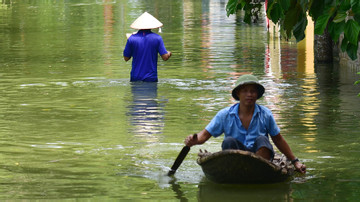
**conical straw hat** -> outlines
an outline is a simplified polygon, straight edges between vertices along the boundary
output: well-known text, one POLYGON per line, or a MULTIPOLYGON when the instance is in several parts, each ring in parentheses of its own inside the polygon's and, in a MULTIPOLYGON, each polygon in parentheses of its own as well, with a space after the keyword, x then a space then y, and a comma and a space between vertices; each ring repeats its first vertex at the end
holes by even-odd
POLYGON ((130 27, 134 29, 139 29, 137 30, 144 29, 153 29, 162 27, 163 25, 162 23, 150 14, 146 12, 145 12, 140 16, 132 23, 130 27))

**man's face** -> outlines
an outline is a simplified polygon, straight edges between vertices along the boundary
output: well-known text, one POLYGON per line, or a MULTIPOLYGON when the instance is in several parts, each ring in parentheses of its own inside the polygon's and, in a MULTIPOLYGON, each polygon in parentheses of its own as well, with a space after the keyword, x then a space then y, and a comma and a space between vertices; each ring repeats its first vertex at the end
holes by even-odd
POLYGON ((249 85, 245 85, 238 90, 238 96, 241 103, 247 105, 254 105, 257 99, 258 95, 258 90, 256 85, 252 84, 247 84, 249 85))

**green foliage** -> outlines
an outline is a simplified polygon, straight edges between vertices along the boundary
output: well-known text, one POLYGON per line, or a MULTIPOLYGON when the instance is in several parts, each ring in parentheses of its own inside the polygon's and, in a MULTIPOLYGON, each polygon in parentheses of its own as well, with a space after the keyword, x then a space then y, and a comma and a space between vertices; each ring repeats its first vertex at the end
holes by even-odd
POLYGON ((226 7, 227 15, 228 16, 232 14, 234 14, 239 10, 243 10, 245 13, 244 18, 244 22, 248 23, 249 25, 251 22, 252 18, 258 18, 262 5, 261 3, 253 3, 252 0, 229 0, 226 7))
MULTIPOLYGON (((341 49, 344 53, 346 51, 350 58, 354 60, 357 59, 357 54, 360 31, 360 0, 268 0, 267 17, 275 23, 280 24, 281 33, 284 33, 283 37, 287 39, 294 36, 298 42, 305 38, 305 30, 307 26, 307 14, 312 17, 312 18, 315 23, 315 28, 314 33, 319 35, 323 34, 326 29, 336 43, 342 33, 344 38, 341 42, 341 49)), ((251 23, 251 17, 257 17, 260 11, 261 3, 256 1, 248 0, 229 0, 226 9, 228 16, 237 12, 237 10, 245 10, 244 22, 251 23)))
POLYGON ((323 15, 316 19, 317 20, 315 24, 315 28, 314 33, 319 35, 323 34, 323 33, 326 28, 328 24, 328 22, 331 16, 326 14, 323 15))

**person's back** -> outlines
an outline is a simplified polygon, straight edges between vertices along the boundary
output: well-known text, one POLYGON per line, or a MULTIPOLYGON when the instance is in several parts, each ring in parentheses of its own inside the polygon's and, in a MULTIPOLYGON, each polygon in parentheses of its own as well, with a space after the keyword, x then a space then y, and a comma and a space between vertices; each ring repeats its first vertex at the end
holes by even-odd
POLYGON ((171 52, 166 50, 161 36, 155 33, 151 32, 151 29, 162 27, 162 23, 145 11, 140 17, 136 19, 130 27, 139 30, 136 34, 131 35, 128 39, 123 54, 125 62, 129 60, 133 56, 131 75, 130 81, 138 81, 157 82, 158 80, 157 71, 158 53, 164 61, 168 60, 172 56, 171 52))
POLYGON ((162 39, 160 35, 154 33, 149 30, 139 30, 138 33, 131 36, 130 37, 126 46, 130 46, 125 48, 124 55, 131 56, 133 57, 131 75, 131 81, 139 81, 137 80, 146 81, 157 81, 158 79, 157 74, 157 70, 158 54, 163 55, 167 53, 162 39))

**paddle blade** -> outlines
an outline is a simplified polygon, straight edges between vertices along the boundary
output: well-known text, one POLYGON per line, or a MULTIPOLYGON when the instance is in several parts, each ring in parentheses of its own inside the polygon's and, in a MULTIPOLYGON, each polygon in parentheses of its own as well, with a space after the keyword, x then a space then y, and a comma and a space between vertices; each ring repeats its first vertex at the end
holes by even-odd
POLYGON ((171 166, 171 170, 168 172, 168 176, 173 175, 181 164, 183 160, 184 160, 190 149, 190 147, 188 146, 184 146, 183 148, 177 157, 172 167, 171 166))

